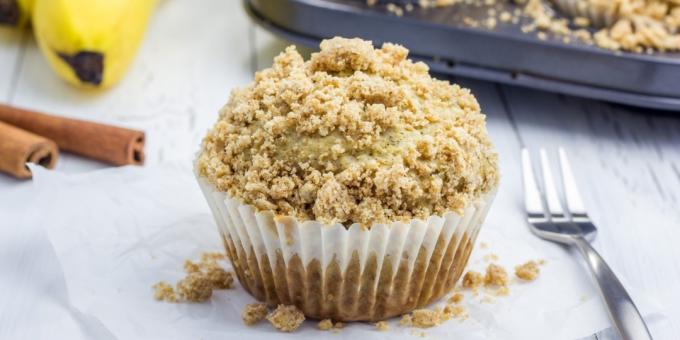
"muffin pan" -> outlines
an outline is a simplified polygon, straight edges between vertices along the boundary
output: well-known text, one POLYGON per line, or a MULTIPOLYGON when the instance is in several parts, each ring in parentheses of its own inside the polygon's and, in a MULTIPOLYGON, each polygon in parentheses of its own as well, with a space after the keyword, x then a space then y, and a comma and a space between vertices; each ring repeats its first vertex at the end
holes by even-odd
MULTIPOLYGON (((494 29, 467 27, 461 18, 468 17, 481 21, 487 17, 486 7, 456 6, 431 9, 417 7, 399 17, 387 11, 384 6, 367 6, 363 0, 243 0, 245 9, 261 26, 291 41, 312 47, 317 46, 320 40, 334 36, 359 37, 372 40, 377 45, 387 41, 403 44, 411 50, 411 58, 427 62, 433 71, 444 74, 481 79, 648 108, 680 111, 680 52, 641 54, 611 51, 577 42, 566 43, 550 34, 546 40, 539 39, 535 33, 526 34, 521 31, 521 26, 530 22, 525 18, 516 24, 499 22, 494 29)), ((515 8, 511 5, 507 5, 510 11, 515 8)))

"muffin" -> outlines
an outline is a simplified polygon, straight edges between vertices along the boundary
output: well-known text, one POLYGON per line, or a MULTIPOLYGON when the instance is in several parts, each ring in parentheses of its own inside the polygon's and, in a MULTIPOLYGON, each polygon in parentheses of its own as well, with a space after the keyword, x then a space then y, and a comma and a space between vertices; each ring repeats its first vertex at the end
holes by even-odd
POLYGON ((229 257, 240 282, 251 295, 271 306, 295 304, 307 317, 340 321, 375 321, 402 314, 432 302, 453 289, 464 268, 481 225, 493 200, 498 181, 497 158, 486 131, 485 117, 473 95, 466 89, 430 77, 426 64, 410 62, 406 48, 388 42, 376 50, 369 40, 335 38, 321 42, 320 49, 306 62, 292 45, 275 58, 273 67, 256 73, 254 82, 244 88, 233 90, 227 104, 220 111, 219 119, 204 139, 195 164, 196 176, 214 216, 229 257))

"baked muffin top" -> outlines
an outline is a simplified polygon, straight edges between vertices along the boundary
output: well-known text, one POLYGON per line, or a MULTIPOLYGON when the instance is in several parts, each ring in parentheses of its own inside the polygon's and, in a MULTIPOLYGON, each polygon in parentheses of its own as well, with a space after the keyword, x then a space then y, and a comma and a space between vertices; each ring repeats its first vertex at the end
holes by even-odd
POLYGON ((320 43, 320 50, 306 62, 292 45, 274 59, 273 67, 256 73, 254 82, 244 88, 233 90, 227 104, 220 110, 219 119, 204 139, 197 163, 198 174, 230 196, 261 210, 269 210, 278 215, 289 215, 301 220, 317 220, 324 223, 360 224, 368 229, 373 224, 428 217, 451 211, 460 213, 467 204, 494 189, 498 182, 497 156, 487 135, 485 119, 476 100, 469 90, 430 77, 427 66, 421 62, 414 63, 407 59, 408 50, 401 46, 387 43, 377 50, 369 40, 335 38, 320 43))

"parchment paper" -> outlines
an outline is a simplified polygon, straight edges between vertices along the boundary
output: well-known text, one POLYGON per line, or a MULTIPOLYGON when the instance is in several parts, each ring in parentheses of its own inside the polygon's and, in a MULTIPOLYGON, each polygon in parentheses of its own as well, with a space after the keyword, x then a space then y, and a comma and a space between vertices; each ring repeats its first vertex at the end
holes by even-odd
MULTIPOLYGON (((398 327, 396 320, 390 320, 390 331, 378 332, 368 323, 351 323, 335 335, 316 330, 316 322, 308 321, 294 334, 277 333, 266 321, 251 328, 241 324, 240 313, 245 304, 255 301, 238 284, 236 289, 216 292, 209 302, 197 304, 159 302, 154 300, 151 285, 162 280, 173 283, 183 277, 182 264, 185 259, 197 259, 201 252, 221 250, 221 244, 212 217, 188 166, 166 164, 147 168, 126 167, 73 175, 35 169, 34 199, 30 208, 54 249, 68 292, 65 298, 82 332, 97 338, 142 339, 227 339, 232 338, 267 339, 275 335, 279 338, 312 339, 320 336, 371 339, 413 338, 414 329, 398 327)), ((521 213, 507 215, 504 203, 497 200, 484 226, 468 267, 483 272, 492 253, 511 274, 515 265, 531 260, 545 259, 539 278, 531 283, 512 282, 509 296, 497 297, 483 290, 476 296, 466 292, 463 303, 470 315, 466 320, 451 320, 438 327, 423 330, 427 337, 457 339, 576 339, 610 326, 603 305, 580 257, 560 246, 536 239, 518 217, 521 213), (488 246, 479 247, 480 241, 488 246)), ((641 310, 653 320, 662 318, 661 309, 652 297, 628 287, 641 310)))

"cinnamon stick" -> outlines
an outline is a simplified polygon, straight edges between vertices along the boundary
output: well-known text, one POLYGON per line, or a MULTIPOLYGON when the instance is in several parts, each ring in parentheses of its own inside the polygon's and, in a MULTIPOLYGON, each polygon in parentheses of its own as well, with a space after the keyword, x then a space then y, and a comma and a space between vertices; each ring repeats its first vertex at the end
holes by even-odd
POLYGON ((0 104, 0 120, 42 136, 52 140, 58 145, 60 149, 87 157, 116 165, 125 165, 132 164, 141 165, 144 161, 144 147, 145 139, 144 132, 135 130, 80 120, 54 116, 0 104))
POLYGON ((0 170, 17 178, 31 178, 32 174, 26 164, 29 163, 34 163, 50 169, 54 168, 58 157, 58 152, 57 145, 52 141, 16 127, 0 122, 0 170))

